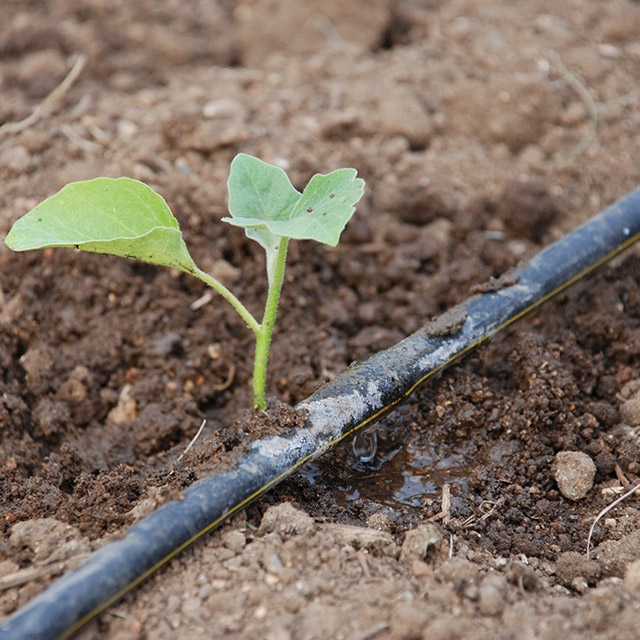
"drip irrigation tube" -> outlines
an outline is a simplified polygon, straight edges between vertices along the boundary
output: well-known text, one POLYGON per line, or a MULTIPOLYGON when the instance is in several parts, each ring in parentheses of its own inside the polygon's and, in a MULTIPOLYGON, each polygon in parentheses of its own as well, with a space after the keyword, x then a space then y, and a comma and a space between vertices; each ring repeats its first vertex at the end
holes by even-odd
POLYGON ((0 640, 68 638, 88 621, 138 585, 188 546, 302 466, 391 411, 420 385, 437 373, 640 239, 640 192, 638 188, 571 233, 545 249, 521 268, 490 284, 484 293, 474 295, 394 346, 348 368, 344 373, 299 404, 297 408, 309 412, 305 427, 284 435, 272 436, 254 442, 248 452, 239 456, 235 465, 213 476, 199 480, 186 490, 182 500, 170 502, 131 527, 123 537, 97 551, 78 569, 64 576, 0 625, 0 640))

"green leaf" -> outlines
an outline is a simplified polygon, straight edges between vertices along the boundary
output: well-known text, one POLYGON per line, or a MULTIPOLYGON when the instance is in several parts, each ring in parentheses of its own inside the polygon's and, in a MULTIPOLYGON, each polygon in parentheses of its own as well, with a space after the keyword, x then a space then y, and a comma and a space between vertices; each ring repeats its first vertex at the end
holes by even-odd
POLYGON ((159 265, 173 267, 192 274, 198 270, 186 247, 177 221, 162 197, 145 184, 129 178, 98 178, 93 180, 70 183, 53 196, 44 201, 16 222, 5 239, 7 247, 19 251, 49 247, 66 247, 136 259, 159 265))
POLYGON ((245 228, 248 236, 259 241, 266 249, 273 246, 278 237, 301 239, 311 239, 335 247, 344 228, 355 211, 355 205, 364 194, 364 181, 358 178, 355 169, 339 169, 326 175, 318 174, 313 176, 302 194, 294 189, 283 170, 241 153, 232 162, 228 185, 229 191, 229 208, 232 218, 222 218, 231 224, 245 228))
MULTIPOLYGON (((343 230, 355 211, 355 205, 364 194, 364 181, 356 177, 356 169, 346 168, 334 171, 326 175, 318 174, 312 177, 292 213, 286 232, 289 238, 312 239, 331 246, 336 246, 343 230)), ((284 223, 277 221, 270 229, 275 233, 281 232, 285 235, 284 223)))
POLYGON ((280 168, 269 164, 247 154, 240 153, 232 161, 227 185, 229 194, 229 210, 232 217, 223 220, 237 226, 244 227, 248 237, 259 242, 268 252, 277 246, 279 239, 263 224, 265 220, 277 219, 281 217, 286 218, 302 195, 294 188, 285 172, 280 168), (249 224, 238 222, 247 219, 249 224))

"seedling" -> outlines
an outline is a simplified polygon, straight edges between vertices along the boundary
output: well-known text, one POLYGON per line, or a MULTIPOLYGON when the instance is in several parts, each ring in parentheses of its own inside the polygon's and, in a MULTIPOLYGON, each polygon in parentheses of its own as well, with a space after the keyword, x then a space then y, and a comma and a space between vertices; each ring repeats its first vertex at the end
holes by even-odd
POLYGON ((176 220, 163 198, 144 183, 128 178, 101 178, 67 184, 58 193, 44 201, 16 222, 5 239, 6 246, 17 251, 55 247, 64 247, 130 258, 154 264, 175 268, 199 278, 214 289, 230 303, 256 336, 253 382, 254 407, 259 411, 267 408, 265 393, 268 358, 284 276, 289 239, 310 239, 335 247, 364 190, 364 181, 356 177, 356 169, 339 169, 326 175, 314 175, 301 194, 295 189, 284 171, 247 154, 238 154, 232 162, 228 183, 230 217, 222 218, 225 222, 244 228, 247 236, 265 249, 268 290, 262 321, 258 321, 245 306, 227 287, 197 266, 189 253, 176 220))

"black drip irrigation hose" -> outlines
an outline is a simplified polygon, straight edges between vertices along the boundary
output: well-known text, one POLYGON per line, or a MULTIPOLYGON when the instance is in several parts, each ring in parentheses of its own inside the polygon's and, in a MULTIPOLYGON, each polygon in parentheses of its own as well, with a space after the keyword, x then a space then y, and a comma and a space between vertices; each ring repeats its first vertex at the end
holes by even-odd
POLYGON ((297 408, 309 412, 306 426, 284 435, 272 436, 254 442, 248 452, 239 456, 234 467, 196 482, 184 492, 184 498, 167 504, 131 527, 122 538, 93 553, 80 568, 64 576, 0 625, 0 640, 43 640, 69 637, 91 619, 138 585, 188 546, 301 467, 391 411, 425 381, 637 241, 640 237, 640 192, 638 188, 562 239, 551 245, 523 266, 489 285, 485 293, 474 295, 396 345, 348 368, 344 373, 299 404, 297 408))

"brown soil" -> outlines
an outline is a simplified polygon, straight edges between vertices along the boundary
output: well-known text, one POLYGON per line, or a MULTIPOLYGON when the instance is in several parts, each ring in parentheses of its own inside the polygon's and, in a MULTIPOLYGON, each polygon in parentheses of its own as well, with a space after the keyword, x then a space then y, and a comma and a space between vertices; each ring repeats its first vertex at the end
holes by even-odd
MULTIPOLYGON (((367 181, 367 195, 336 249, 294 242, 270 366, 270 396, 292 406, 357 359, 389 346, 467 296, 473 286, 500 276, 640 183, 640 8, 635 1, 509 2, 414 0, 351 2, 228 0, 201 2, 13 1, 0 7, 0 123, 25 119, 64 78, 76 54, 86 54, 86 67, 69 91, 44 117, 16 132, 0 130, 0 230, 4 233, 20 215, 73 179, 127 175, 146 181, 167 197, 199 266, 221 277, 257 313, 265 294, 264 258, 240 230, 224 225, 227 174, 232 156, 243 150, 286 168, 299 188, 315 173, 353 165, 367 181)), ((347 638, 635 638, 640 624, 640 515, 636 496, 622 503, 595 527, 592 560, 585 559, 587 533, 597 513, 640 477, 640 254, 632 249, 423 388, 379 426, 380 453, 372 465, 356 464, 348 444, 325 456, 189 550, 81 632, 81 638, 347 638), (567 499, 555 481, 557 452, 583 452, 595 463, 596 477, 579 500, 567 499), (442 514, 443 486, 451 488, 451 509, 442 514)), ((0 250, 0 620, 39 592, 52 578, 209 470, 261 430, 244 424, 250 408, 251 335, 221 299, 198 305, 205 287, 184 275, 119 259, 60 250, 19 254, 0 250), (197 447, 177 461, 205 417, 207 425, 197 447), (36 580, 21 571, 42 568, 36 580)))

